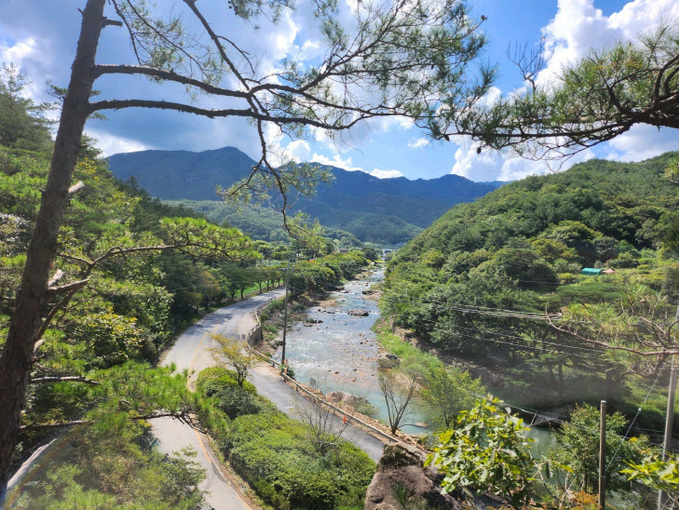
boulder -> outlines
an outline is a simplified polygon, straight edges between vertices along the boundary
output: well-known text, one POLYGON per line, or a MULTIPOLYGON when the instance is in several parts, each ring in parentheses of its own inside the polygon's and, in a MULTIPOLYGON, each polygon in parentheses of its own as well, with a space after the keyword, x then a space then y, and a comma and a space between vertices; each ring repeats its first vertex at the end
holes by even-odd
POLYGON ((413 446, 404 444, 386 445, 378 465, 377 470, 367 490, 364 506, 364 510, 401 510, 405 508, 449 509, 460 510, 464 507, 449 494, 442 494, 440 485, 442 477, 433 466, 423 467, 426 459, 426 453, 413 446))
POLYGON ((349 315, 353 316, 357 316, 364 317, 369 316, 369 311, 364 309, 353 309, 348 312, 349 315))
POLYGON ((385 353, 380 355, 377 360, 379 368, 397 368, 400 364, 400 358, 393 354, 389 353, 385 353))

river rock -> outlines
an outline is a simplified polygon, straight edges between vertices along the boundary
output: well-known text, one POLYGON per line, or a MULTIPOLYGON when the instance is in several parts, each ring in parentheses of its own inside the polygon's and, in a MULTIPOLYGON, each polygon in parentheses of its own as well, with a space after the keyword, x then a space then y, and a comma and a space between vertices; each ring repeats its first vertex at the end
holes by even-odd
POLYGON ((413 446, 402 444, 386 445, 378 465, 377 470, 366 493, 364 510, 395 510, 404 508, 403 504, 397 498, 397 488, 409 495, 409 502, 416 508, 430 508, 463 509, 462 505, 451 495, 442 493, 440 483, 443 478, 433 466, 424 467, 426 454, 413 446))
POLYGON ((379 356, 377 361, 380 368, 397 368, 400 364, 400 358, 392 353, 386 353, 379 356))
POLYGON ((364 317, 369 316, 369 311, 364 309, 353 309, 348 312, 349 315, 353 316, 357 316, 364 317))
POLYGON ((364 295, 371 295, 375 293, 376 291, 371 288, 369 288, 362 291, 363 296, 364 295))
POLYGON ((309 324, 318 324, 323 323, 323 321, 319 319, 310 318, 306 318, 305 322, 309 324))
POLYGON ((326 398, 332 402, 338 403, 342 401, 343 401, 347 394, 340 390, 336 390, 338 391, 334 391, 327 393, 326 398))

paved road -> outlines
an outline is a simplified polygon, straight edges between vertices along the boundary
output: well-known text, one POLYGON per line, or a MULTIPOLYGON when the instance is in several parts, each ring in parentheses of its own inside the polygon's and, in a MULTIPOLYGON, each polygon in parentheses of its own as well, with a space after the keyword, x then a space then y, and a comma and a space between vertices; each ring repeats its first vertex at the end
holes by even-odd
MULTIPOLYGON (((275 403, 278 409, 294 419, 301 419, 305 409, 310 409, 313 404, 306 399, 281 380, 277 370, 267 365, 256 367, 249 378, 259 393, 275 403)), ((345 427, 341 437, 351 442, 370 456, 376 462, 381 458, 384 445, 381 441, 360 429, 350 425, 344 427, 341 419, 333 414, 329 416, 332 429, 338 431, 345 427)))
MULTIPOLYGON (((165 353, 161 364, 168 365, 174 363, 179 371, 187 370, 192 378, 203 369, 214 365, 215 362, 208 348, 214 345, 209 333, 221 334, 227 336, 237 336, 247 333, 255 325, 254 310, 270 299, 282 295, 282 291, 278 290, 263 295, 259 295, 214 312, 187 329, 177 340, 171 349, 165 353)), ((242 497, 240 489, 236 486, 210 449, 208 438, 179 421, 169 418, 152 420, 153 433, 159 439, 159 449, 167 454, 190 446, 196 453, 195 459, 206 469, 207 477, 200 487, 208 491, 205 508, 213 508, 217 510, 249 510, 253 507, 242 497)))
MULTIPOLYGON (((214 344, 209 333, 233 337, 240 337, 248 333, 256 323, 254 311, 271 299, 281 297, 285 291, 279 289, 268 293, 256 296, 214 312, 186 330, 177 340, 174 345, 163 357, 162 364, 167 365, 174 363, 178 371, 188 370, 190 379, 194 379, 200 371, 216 364, 209 350, 214 344)), ((229 479, 228 473, 222 468, 209 448, 207 439, 188 426, 173 419, 153 420, 153 432, 159 440, 161 450, 169 453, 190 446, 197 452, 196 460, 208 471, 208 477, 201 487, 211 491, 206 502, 216 510, 247 510, 251 508, 240 495, 240 491, 229 479)), ((273 401, 282 412, 295 419, 300 419, 300 410, 309 409, 310 403, 281 380, 276 370, 266 364, 256 368, 249 378, 259 393, 273 401)), ((378 461, 382 453, 383 445, 381 441, 359 429, 348 425, 342 436, 366 452, 373 460, 378 461)), ((334 428, 342 427, 341 419, 332 415, 334 428)))

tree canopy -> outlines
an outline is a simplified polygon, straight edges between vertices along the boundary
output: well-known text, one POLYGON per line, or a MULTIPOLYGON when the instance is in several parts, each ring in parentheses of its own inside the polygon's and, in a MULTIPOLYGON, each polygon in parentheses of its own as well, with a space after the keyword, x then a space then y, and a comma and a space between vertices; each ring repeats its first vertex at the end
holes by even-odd
POLYGON ((461 116, 456 112, 432 119, 433 133, 469 134, 486 146, 496 149, 511 147, 525 156, 554 158, 578 152, 616 137, 638 123, 659 127, 679 128, 679 30, 670 23, 660 25, 654 32, 639 36, 638 41, 620 41, 611 47, 598 51, 593 50, 576 63, 565 67, 553 82, 538 79, 538 74, 545 64, 541 47, 536 53, 519 55, 517 62, 526 82, 525 91, 510 95, 488 105, 475 108, 461 116))

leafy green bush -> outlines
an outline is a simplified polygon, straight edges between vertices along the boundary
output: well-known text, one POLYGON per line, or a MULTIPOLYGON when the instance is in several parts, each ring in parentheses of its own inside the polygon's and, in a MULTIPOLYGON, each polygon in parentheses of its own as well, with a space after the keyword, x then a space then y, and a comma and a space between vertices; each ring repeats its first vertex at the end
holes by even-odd
MULTIPOLYGON (((196 380, 197 387, 204 396, 209 397, 231 388, 237 388, 238 384, 236 374, 232 371, 220 366, 208 368, 200 372, 196 380)), ((247 381, 243 381, 243 389, 251 393, 256 393, 255 387, 247 381)))
POLYGON ((236 386, 223 390, 215 395, 219 402, 219 407, 230 419, 234 419, 241 415, 256 414, 261 411, 261 407, 254 394, 246 389, 236 386))
POLYGON ((308 426, 290 419, 276 410, 272 403, 257 394, 253 388, 238 388, 235 379, 228 370, 221 368, 210 368, 200 373, 197 380, 198 393, 202 398, 203 414, 209 415, 211 426, 233 468, 246 480, 266 503, 277 509, 305 509, 362 508, 365 492, 374 472, 375 465, 367 455, 351 444, 343 442, 323 455, 318 454, 309 440, 308 426), (213 414, 220 414, 225 417, 220 423, 213 414))

